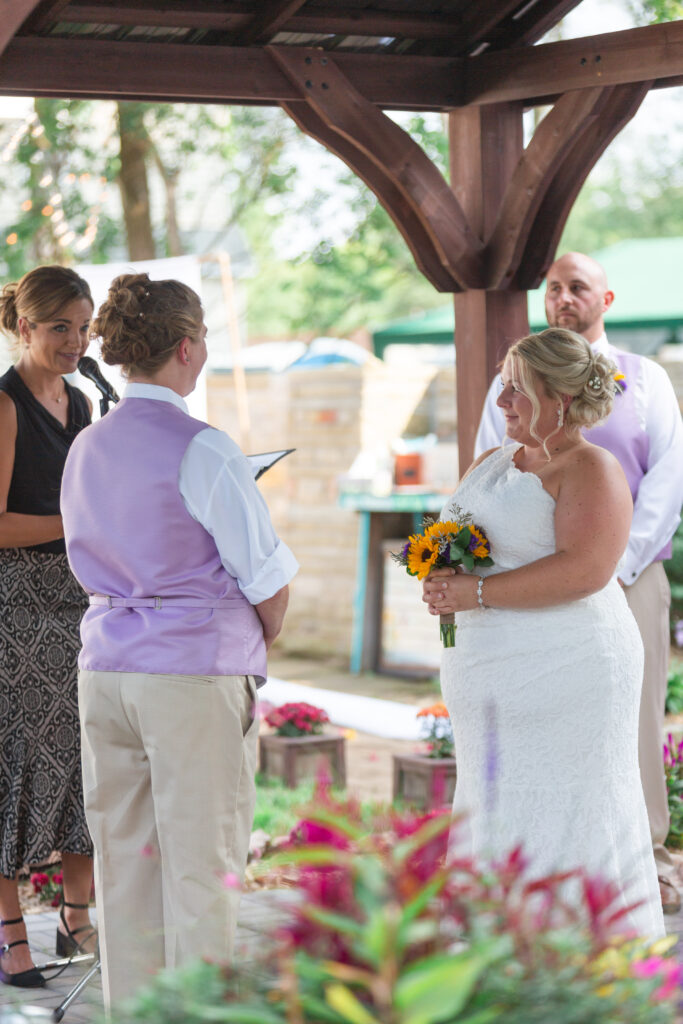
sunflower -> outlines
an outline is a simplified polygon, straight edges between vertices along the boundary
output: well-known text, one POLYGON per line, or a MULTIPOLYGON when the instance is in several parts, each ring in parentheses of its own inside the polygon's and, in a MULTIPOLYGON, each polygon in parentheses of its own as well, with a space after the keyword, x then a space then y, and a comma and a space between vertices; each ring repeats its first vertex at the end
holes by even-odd
POLYGON ((471 553, 475 558, 487 558, 490 554, 490 546, 488 541, 483 532, 475 526, 469 526, 472 537, 468 546, 471 553))
POLYGON ((410 575, 417 576, 418 580, 422 580, 429 572, 438 555, 438 544, 434 544, 430 536, 413 535, 409 539, 410 547, 407 558, 407 570, 410 575))
POLYGON ((454 521, 447 522, 437 522, 430 525, 425 531, 425 536, 434 537, 440 539, 450 535, 455 536, 462 528, 460 524, 454 521))

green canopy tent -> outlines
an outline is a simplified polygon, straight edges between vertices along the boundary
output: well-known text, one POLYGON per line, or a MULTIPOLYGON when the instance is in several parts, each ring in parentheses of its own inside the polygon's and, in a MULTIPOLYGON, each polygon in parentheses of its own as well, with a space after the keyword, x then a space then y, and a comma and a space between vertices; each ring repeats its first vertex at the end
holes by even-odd
MULTIPOLYGON (((605 269, 610 287, 615 293, 615 300, 605 319, 610 340, 623 347, 645 353, 654 351, 665 341, 680 341, 679 331, 683 337, 683 291, 680 286, 680 268, 683 264, 683 238, 625 240, 591 254, 605 269)), ((372 333, 375 355, 382 357, 387 346, 395 344, 453 344, 454 326, 454 306, 450 303, 410 317, 395 321, 372 333)), ((540 330, 546 326, 543 297, 544 287, 528 293, 529 319, 531 330, 540 330)))

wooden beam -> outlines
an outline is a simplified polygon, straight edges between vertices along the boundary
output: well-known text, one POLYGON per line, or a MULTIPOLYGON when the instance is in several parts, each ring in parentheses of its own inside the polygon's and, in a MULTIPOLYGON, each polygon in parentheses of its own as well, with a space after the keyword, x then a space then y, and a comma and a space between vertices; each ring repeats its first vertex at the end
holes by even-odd
MULTIPOLYGON (((508 183, 523 152, 522 109, 517 103, 480 108, 473 107, 453 112, 449 117, 449 141, 452 187, 474 229, 484 238, 491 234, 508 183)), ((456 388, 457 392, 459 462, 461 473, 470 465, 476 433, 487 388, 496 371, 499 360, 512 342, 528 331, 525 293, 484 291, 480 288, 455 295, 456 388)))
MULTIPOLYGON (((265 105, 298 100, 300 91, 260 47, 229 47, 95 40, 87 38, 15 38, 8 44, 0 64, 0 93, 36 96, 65 96, 114 99, 142 97, 181 102, 257 102, 265 105)), ((425 110, 442 108, 435 100, 438 95, 451 108, 460 105, 458 62, 445 58, 385 56, 339 53, 334 56, 335 63, 369 102, 384 108, 425 110)), ((292 48, 297 54, 319 58, 322 51, 315 49, 292 48)), ((21 0, 26 9, 32 0, 21 0)), ((13 9, 13 0, 3 0, 13 9)))
POLYGON ((499 49, 517 48, 530 45, 541 38, 562 19, 565 15, 578 6, 581 0, 554 0, 551 4, 542 0, 537 0, 532 4, 522 4, 519 14, 512 19, 512 24, 508 21, 495 39, 494 48, 499 49))
POLYGON ((241 4, 216 2, 212 0, 164 0, 163 5, 157 0, 139 0, 133 5, 123 2, 92 3, 87 1, 70 0, 61 12, 61 20, 68 23, 85 24, 179 28, 232 31, 240 29, 248 24, 252 14, 241 4))
POLYGON ((528 239, 520 265, 512 286, 516 288, 529 289, 538 287, 552 261, 569 213, 578 194, 590 171, 609 144, 636 112, 650 88, 650 83, 642 82, 611 89, 597 116, 576 142, 558 168, 551 184, 546 190, 528 234, 528 239))
POLYGON ((39 0, 0 0, 0 55, 4 51, 21 25, 38 5, 39 0))
MULTIPOLYGON (((385 184, 401 193, 412 212, 420 221, 443 265, 453 279, 453 286, 463 289, 482 286, 481 240, 471 229, 460 205, 437 168, 407 133, 359 93, 329 55, 319 52, 313 55, 292 47, 271 47, 267 49, 330 132, 340 136, 361 155, 367 167, 374 165, 368 183, 382 203, 385 184)), ((396 221, 406 237, 406 230, 396 221)))
POLYGON ((539 124, 525 151, 521 156, 507 187, 494 229, 487 238, 487 287, 496 289, 506 287, 514 278, 528 241, 529 234, 539 207, 556 174, 586 129, 597 117, 612 89, 596 87, 591 89, 573 91, 562 96, 539 124))
POLYGON ((514 100, 532 103, 539 97, 554 96, 574 89, 658 80, 683 75, 683 20, 579 39, 538 45, 521 50, 506 50, 483 54, 467 62, 464 103, 483 104, 514 100))
POLYGON ((456 394, 459 465, 462 476, 473 460, 474 443, 488 387, 499 368, 499 364, 510 345, 528 333, 527 295, 525 291, 493 291, 472 290, 454 295, 456 363, 456 394))

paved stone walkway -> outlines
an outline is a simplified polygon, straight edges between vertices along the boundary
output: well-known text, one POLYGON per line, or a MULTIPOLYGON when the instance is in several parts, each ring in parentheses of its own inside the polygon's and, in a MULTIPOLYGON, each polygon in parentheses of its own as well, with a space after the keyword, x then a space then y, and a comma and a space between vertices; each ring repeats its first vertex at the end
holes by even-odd
MULTIPOLYGON (((274 927, 285 913, 284 904, 293 898, 292 890, 264 890, 243 894, 236 943, 237 958, 246 964, 254 958, 257 948, 262 948, 264 939, 272 933, 274 927)), ((67 996, 91 967, 92 962, 69 966, 59 977, 49 981, 45 988, 29 990, 0 985, 0 1024, 22 1024, 28 1018, 8 1012, 13 1008, 20 1010, 22 1006, 40 1007, 44 1020, 55 1019, 53 1011, 61 1006, 67 996)), ((27 932, 34 960, 38 964, 55 959, 55 937, 58 920, 57 910, 26 915, 27 932)), ((64 1024, 90 1024, 101 1020, 103 1011, 101 978, 97 971, 82 991, 63 1013, 64 1024)), ((96 911, 91 911, 92 921, 96 924, 96 911)))

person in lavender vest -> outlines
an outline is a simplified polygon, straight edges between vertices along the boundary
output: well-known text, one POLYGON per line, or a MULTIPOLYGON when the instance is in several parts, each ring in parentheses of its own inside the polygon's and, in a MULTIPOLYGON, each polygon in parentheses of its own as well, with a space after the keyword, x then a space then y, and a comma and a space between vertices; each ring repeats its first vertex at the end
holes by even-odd
MULTIPOLYGON (((549 326, 566 328, 583 335, 595 351, 609 357, 624 375, 626 388, 616 397, 611 414, 604 423, 584 432, 587 439, 613 453, 622 465, 633 497, 634 511, 629 540, 619 578, 641 633, 646 654, 639 725, 639 759, 664 912, 676 912, 680 907, 680 896, 676 888, 673 861, 664 844, 670 823, 662 756, 662 736, 670 644, 669 623, 670 590, 661 561, 671 555, 671 539, 678 526, 683 498, 683 424, 675 393, 666 371, 652 360, 611 346, 605 334, 604 315, 614 300, 603 269, 594 259, 579 253, 567 253, 549 268, 546 280, 545 310, 549 326)), ((506 431, 502 411, 495 403, 502 387, 498 375, 489 388, 475 444, 475 456, 501 443, 506 431)))
POLYGON ((126 274, 114 280, 93 324, 106 363, 121 366, 127 382, 121 402, 77 439, 65 466, 61 498, 67 553, 74 574, 90 597, 81 626, 79 692, 86 815, 96 850, 95 879, 105 1004, 109 1008, 137 989, 153 971, 201 957, 230 962, 253 813, 257 741, 257 688, 266 678, 266 653, 281 629, 288 600, 288 583, 299 568, 293 554, 277 537, 245 456, 227 435, 190 416, 183 398, 192 391, 206 359, 205 329, 200 298, 180 281, 153 281, 145 274, 126 274))

